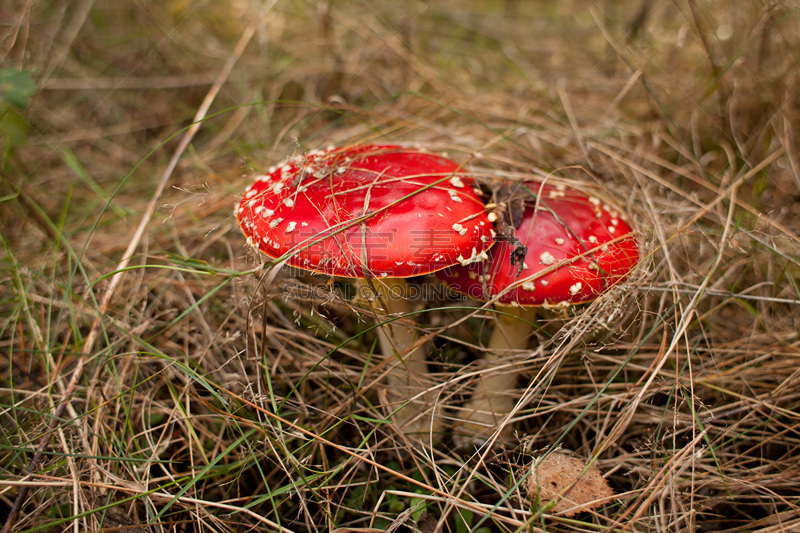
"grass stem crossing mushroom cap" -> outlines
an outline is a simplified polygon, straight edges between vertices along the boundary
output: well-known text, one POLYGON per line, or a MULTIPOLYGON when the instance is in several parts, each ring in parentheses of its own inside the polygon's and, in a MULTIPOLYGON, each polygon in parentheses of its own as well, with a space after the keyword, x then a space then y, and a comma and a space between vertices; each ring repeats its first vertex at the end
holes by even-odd
POLYGON ((307 270, 347 277, 409 277, 429 273, 454 264, 465 264, 486 259, 486 252, 492 244, 492 228, 482 202, 474 192, 472 180, 459 175, 459 166, 443 157, 402 147, 369 145, 313 151, 304 156, 290 159, 258 178, 246 191, 236 210, 237 219, 250 244, 275 260, 289 254, 287 264, 307 270))
POLYGON ((626 277, 639 259, 637 242, 631 227, 616 208, 592 196, 560 184, 555 185, 527 182, 520 185, 526 196, 521 220, 513 235, 527 249, 521 264, 513 261, 514 245, 507 241, 500 242, 492 249, 490 262, 452 267, 436 275, 454 289, 482 301, 499 296, 497 303, 533 306, 569 305, 583 303, 593 300, 606 290, 626 277))

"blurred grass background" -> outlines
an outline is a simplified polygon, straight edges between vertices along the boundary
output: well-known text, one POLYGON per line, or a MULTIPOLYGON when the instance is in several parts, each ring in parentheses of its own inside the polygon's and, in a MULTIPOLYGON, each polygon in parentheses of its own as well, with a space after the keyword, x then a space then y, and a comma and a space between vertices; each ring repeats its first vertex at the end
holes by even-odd
MULTIPOLYGON (((795 531, 800 529, 799 308, 800 177, 797 132, 800 11, 795 2, 673 0, 364 2, 355 0, 195 2, 11 1, 0 8, 0 132, 2 136, 0 292, 0 515, 14 531, 618 531, 795 531), (491 450, 444 434, 425 446, 405 441, 380 409, 380 357, 345 283, 283 273, 262 283, 261 259, 247 249, 231 211, 252 176, 288 156, 332 144, 376 141, 420 145, 446 153, 487 183, 554 173, 615 199, 637 226, 645 257, 630 283, 585 309, 542 322, 542 350, 508 356, 530 380, 520 384, 513 442, 491 450), (530 457, 559 445, 594 460, 618 495, 597 509, 570 519, 536 507, 521 489, 530 457), (143 216, 147 224, 122 276, 111 281, 143 216), (180 140, 199 113, 199 129, 184 152, 180 140), (34 451, 43 441, 47 452, 29 476, 34 451), (555 369, 547 380, 533 380, 542 368, 555 369), (18 497, 21 514, 8 519, 18 497)), ((432 302, 416 319, 422 332, 439 331, 432 359, 447 420, 456 421, 465 392, 481 381, 480 358, 492 315, 460 302, 432 302)))

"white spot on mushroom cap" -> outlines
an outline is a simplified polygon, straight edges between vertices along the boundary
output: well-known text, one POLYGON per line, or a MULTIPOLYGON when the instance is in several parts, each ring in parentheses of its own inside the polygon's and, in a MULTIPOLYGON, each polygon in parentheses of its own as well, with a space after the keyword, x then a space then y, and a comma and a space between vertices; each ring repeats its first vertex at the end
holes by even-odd
POLYGON ((252 187, 250 187, 246 192, 244 196, 244 197, 247 201, 257 194, 257 192, 256 188, 252 187))
POLYGON ((286 233, 291 233, 296 227, 297 223, 294 221, 287 223, 286 233))
POLYGON ((559 237, 555 239, 556 244, 561 245, 565 244, 565 239, 559 237))
POLYGON ((465 259, 462 255, 458 255, 457 259, 462 266, 466 266, 472 263, 479 262, 484 262, 488 260, 488 256, 485 251, 478 252, 473 246, 470 257, 465 259))
POLYGON ((280 218, 276 218, 269 223, 269 228, 272 229, 276 228, 282 221, 284 219, 280 218))
POLYGON ((573 296, 577 294, 581 291, 582 287, 582 283, 580 282, 576 282, 576 283, 570 286, 569 290, 571 295, 573 295, 573 296))
POLYGON ((295 203, 293 199, 291 198, 285 198, 283 202, 285 206, 290 208, 294 206, 295 203))
POLYGON ((454 187, 463 188, 464 184, 462 180, 459 176, 453 176, 449 181, 454 187))
POLYGON ((462 226, 461 224, 457 223, 456 223, 452 225, 452 229, 458 233, 462 236, 463 236, 467 233, 467 229, 462 226))
POLYGON ((524 290, 529 291, 531 292, 535 290, 535 285, 533 281, 528 281, 523 283, 522 282, 521 288, 524 290))
POLYGON ((497 214, 494 212, 490 212, 487 216, 488 220, 493 223, 497 221, 497 214))
POLYGON ((552 254, 546 251, 540 255, 540 263, 544 265, 551 265, 556 262, 556 261, 552 254))
POLYGON ((459 203, 463 202, 462 201, 457 191, 450 189, 449 188, 448 192, 452 201, 459 203))

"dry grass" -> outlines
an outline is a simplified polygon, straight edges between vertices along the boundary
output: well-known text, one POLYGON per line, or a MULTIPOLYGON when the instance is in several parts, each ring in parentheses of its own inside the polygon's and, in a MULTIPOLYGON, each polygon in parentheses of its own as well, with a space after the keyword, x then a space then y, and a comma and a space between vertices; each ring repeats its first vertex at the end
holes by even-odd
MULTIPOLYGON (((31 125, 26 137, 4 161, 0 184, 0 387, 0 514, 7 515, 23 486, 29 487, 13 530, 240 531, 785 531, 800 531, 800 182, 798 85, 800 10, 790 2, 733 1, 401 2, 213 2, 19 1, 2 9, 1 67, 29 70, 39 89, 20 113, 31 125), (441 434, 433 446, 409 443, 380 408, 382 364, 370 323, 344 282, 263 270, 235 226, 231 210, 253 174, 290 154, 327 145, 375 140, 424 145, 446 152, 488 181, 551 173, 576 180, 616 200, 638 226, 645 256, 632 280, 594 304, 543 323, 542 348, 509 356, 529 380, 520 384, 513 440, 494 450, 441 434), (568 518, 533 508, 523 491, 529 459, 560 446, 595 462, 618 495, 603 507, 568 518), (187 150, 180 152, 179 141, 215 81, 225 81, 187 150), (112 278, 143 217, 148 224, 121 276, 112 278), (41 441, 47 449, 34 474, 25 475, 41 441), (240 58, 234 48, 249 28, 255 31, 240 58), (176 152, 177 168, 164 174, 176 152)), ((491 314, 463 302, 435 301, 414 317, 422 331, 434 333, 436 378, 448 421, 456 420, 465 394, 488 371, 478 363, 491 314)))

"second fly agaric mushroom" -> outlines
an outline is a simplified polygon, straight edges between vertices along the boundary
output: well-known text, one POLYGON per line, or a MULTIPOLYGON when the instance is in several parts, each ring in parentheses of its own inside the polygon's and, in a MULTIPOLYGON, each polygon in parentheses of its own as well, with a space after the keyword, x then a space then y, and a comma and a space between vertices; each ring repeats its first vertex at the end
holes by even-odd
POLYGON ((292 158, 261 176, 247 189, 236 209, 237 219, 250 244, 271 258, 285 260, 288 265, 309 271, 363 280, 364 288, 376 289, 379 312, 393 319, 379 328, 379 340, 385 356, 398 360, 388 374, 388 395, 395 408, 416 399, 397 412, 397 421, 411 433, 422 433, 438 427, 438 421, 413 420, 426 408, 427 368, 425 349, 411 348, 416 338, 414 329, 402 318, 412 310, 406 296, 405 278, 429 273, 456 264, 466 264, 487 259, 486 252, 493 243, 493 231, 483 204, 474 191, 472 181, 458 174, 459 167, 447 159, 428 153, 396 146, 369 145, 313 151, 302 157, 292 158))
MULTIPOLYGON (((491 300, 498 304, 497 325, 490 338, 485 358, 490 368, 498 365, 503 351, 526 348, 538 307, 563 307, 592 301, 608 288, 624 279, 639 260, 637 242, 632 229, 617 209, 599 199, 566 186, 529 182, 510 186, 523 195, 524 211, 514 235, 521 245, 527 248, 525 255, 515 262, 514 245, 507 241, 500 242, 490 251, 490 260, 482 263, 449 268, 436 274, 454 290, 480 300, 491 300)), ((516 387, 517 373, 504 369, 484 376, 464 408, 465 421, 461 426, 464 433, 476 436, 493 430, 513 409, 516 400, 507 392, 516 387)))

